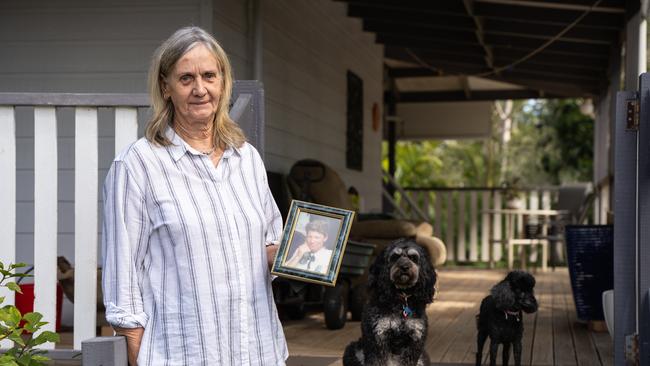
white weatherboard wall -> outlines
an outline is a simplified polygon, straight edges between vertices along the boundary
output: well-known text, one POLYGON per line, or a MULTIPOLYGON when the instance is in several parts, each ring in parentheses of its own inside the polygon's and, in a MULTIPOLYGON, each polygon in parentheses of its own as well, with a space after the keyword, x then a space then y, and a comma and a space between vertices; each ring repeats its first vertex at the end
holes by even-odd
POLYGON ((210 13, 211 2, 200 0, 144 0, 135 2, 123 0, 92 1, 74 0, 49 1, 45 0, 0 1, 0 92, 28 91, 39 92, 146 92, 146 73, 153 50, 177 28, 191 24, 210 25, 211 21, 201 14, 210 13))
POLYGON ((371 125, 373 103, 377 103, 381 110, 383 98, 383 47, 375 44, 373 34, 363 32, 361 21, 346 17, 347 9, 346 4, 329 1, 303 1, 278 0, 262 2, 263 36, 263 81, 267 98, 266 139, 267 169, 286 173, 296 160, 306 158, 317 159, 329 165, 338 172, 347 186, 354 185, 359 191, 364 200, 364 211, 379 210, 381 203, 381 129, 373 132, 371 125), (363 172, 346 169, 346 137, 347 81, 346 74, 349 69, 363 79, 363 145, 363 172))

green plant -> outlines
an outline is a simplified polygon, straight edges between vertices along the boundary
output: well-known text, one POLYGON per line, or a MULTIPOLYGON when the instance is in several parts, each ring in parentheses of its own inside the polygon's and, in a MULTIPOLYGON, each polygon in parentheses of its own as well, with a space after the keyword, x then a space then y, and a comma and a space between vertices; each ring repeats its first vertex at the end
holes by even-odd
MULTIPOLYGON (((0 355, 0 366, 36 366, 43 365, 50 359, 44 355, 47 351, 34 348, 40 345, 49 342, 59 342, 59 335, 50 331, 44 331, 35 336, 32 336, 48 323, 42 321, 42 314, 34 311, 23 315, 14 305, 6 305, 0 308, 0 341, 7 339, 13 341, 13 347, 3 354, 0 355)), ((15 292, 22 293, 19 285, 11 279, 29 277, 29 274, 21 273, 16 273, 15 270, 27 266, 23 263, 11 264, 7 267, 0 261, 0 287, 4 287, 15 292)), ((4 301, 6 297, 0 297, 0 306, 4 301)))
POLYGON ((511 201, 516 200, 522 198, 522 194, 521 179, 516 176, 506 180, 501 184, 504 189, 504 196, 507 201, 511 201))

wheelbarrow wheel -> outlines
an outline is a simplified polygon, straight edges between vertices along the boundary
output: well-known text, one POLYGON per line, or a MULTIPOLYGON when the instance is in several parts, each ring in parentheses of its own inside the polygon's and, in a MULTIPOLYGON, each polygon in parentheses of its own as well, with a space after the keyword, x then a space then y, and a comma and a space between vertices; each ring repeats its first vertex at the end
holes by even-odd
POLYGON ((363 309, 367 298, 366 289, 366 284, 358 284, 350 290, 349 302, 348 307, 350 311, 351 315, 351 319, 354 321, 360 321, 362 316, 363 309))
POLYGON ((333 330, 342 328, 344 326, 347 319, 347 294, 349 290, 349 285, 345 282, 341 282, 334 287, 329 287, 325 290, 323 302, 324 309, 325 321, 327 328, 333 330))

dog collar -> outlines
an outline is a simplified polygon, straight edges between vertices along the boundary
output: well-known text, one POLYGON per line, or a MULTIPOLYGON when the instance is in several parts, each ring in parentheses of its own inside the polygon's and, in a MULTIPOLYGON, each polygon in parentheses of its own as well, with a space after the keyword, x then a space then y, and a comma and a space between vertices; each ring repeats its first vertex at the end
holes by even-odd
POLYGON ((517 322, 521 321, 520 320, 521 312, 517 311, 512 311, 504 310, 505 317, 506 321, 508 319, 508 315, 514 316, 517 322))
POLYGON ((413 311, 408 305, 408 297, 410 297, 410 295, 406 295, 405 293, 400 293, 400 297, 401 297, 403 301, 402 308, 402 317, 405 319, 411 317, 413 317, 413 311))

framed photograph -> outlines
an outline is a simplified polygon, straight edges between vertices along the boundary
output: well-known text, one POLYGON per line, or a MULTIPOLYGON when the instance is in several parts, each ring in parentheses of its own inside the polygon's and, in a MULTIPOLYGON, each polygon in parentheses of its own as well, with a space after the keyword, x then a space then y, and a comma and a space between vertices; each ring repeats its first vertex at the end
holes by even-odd
POLYGON ((290 207, 280 246, 273 265, 272 274, 283 277, 330 286, 335 286, 353 218, 355 213, 351 211, 297 200, 293 200, 290 207))

